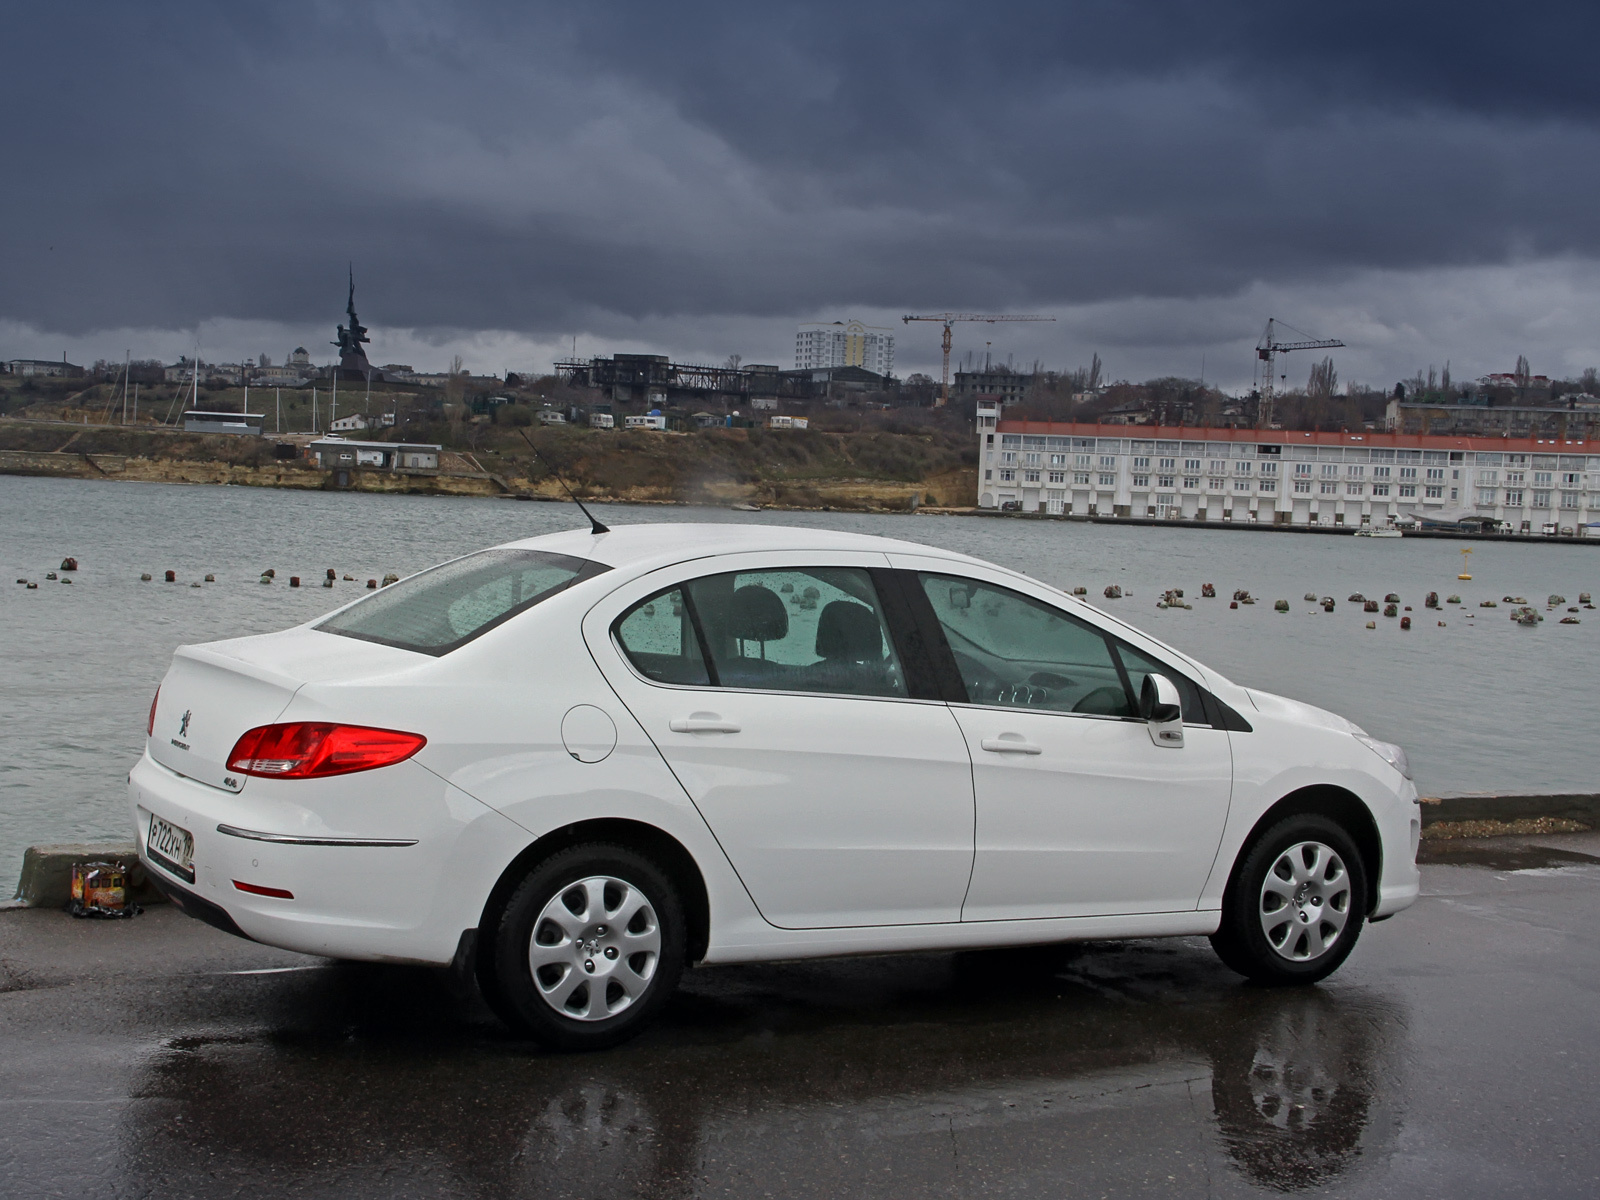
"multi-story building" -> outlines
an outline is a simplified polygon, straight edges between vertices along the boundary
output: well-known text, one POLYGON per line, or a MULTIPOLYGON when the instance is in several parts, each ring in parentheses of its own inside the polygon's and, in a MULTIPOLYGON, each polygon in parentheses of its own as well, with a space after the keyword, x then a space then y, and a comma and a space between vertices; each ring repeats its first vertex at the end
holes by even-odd
POLYGON ((1383 525, 1406 519, 1453 521, 1477 517, 1508 523, 1514 530, 1540 532, 1544 526, 1579 527, 1600 519, 1600 444, 1535 438, 1477 437, 1379 432, 1318 433, 1278 430, 1154 426, 1132 427, 1005 420, 1000 401, 978 399, 979 507, 1051 513, 1307 525, 1383 525))
POLYGON ((860 367, 882 376, 892 375, 894 356, 894 337, 891 329, 868 326, 856 320, 846 322, 812 323, 799 326, 796 337, 795 370, 841 367, 860 367))
POLYGON ((962 399, 971 396, 991 396, 1000 398, 1004 402, 1017 402, 1025 398, 1035 382, 1034 374, 1013 371, 1004 367, 974 371, 954 371, 951 387, 951 398, 962 399))
POLYGON ((85 373, 84 368, 66 361, 64 356, 60 362, 52 360, 18 359, 8 360, 3 364, 7 373, 27 377, 41 376, 81 378, 85 373))

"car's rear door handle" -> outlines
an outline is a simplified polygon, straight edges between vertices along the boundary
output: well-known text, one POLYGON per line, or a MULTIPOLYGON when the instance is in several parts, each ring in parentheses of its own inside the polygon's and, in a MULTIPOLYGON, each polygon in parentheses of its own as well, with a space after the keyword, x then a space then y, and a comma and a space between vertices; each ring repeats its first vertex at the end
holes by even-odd
POLYGON ((980 745, 983 750, 998 753, 1013 753, 1029 755, 1038 755, 1042 753, 1042 747, 1027 741, 1020 734, 1008 733, 999 736, 981 739, 980 745))
POLYGON ((736 722, 727 720, 714 713, 696 712, 687 717, 672 719, 668 726, 673 732, 684 733, 739 733, 742 727, 736 722))

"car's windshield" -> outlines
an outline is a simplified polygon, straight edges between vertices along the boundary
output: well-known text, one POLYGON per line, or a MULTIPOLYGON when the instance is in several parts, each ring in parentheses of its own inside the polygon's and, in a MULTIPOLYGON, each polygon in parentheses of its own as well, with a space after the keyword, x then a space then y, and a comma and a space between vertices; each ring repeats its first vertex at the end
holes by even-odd
POLYGON ((570 556, 536 550, 494 549, 473 554, 414 575, 330 617, 315 627, 322 631, 437 656, 446 654, 579 580, 609 570, 605 565, 570 556))

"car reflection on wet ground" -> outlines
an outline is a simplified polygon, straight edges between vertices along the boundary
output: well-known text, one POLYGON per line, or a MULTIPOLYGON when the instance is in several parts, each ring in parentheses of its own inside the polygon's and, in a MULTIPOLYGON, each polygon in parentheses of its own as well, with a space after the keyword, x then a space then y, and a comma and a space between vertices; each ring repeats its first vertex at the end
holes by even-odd
POLYGON ((1600 838, 1590 835, 1457 850, 1458 862, 1424 867, 1424 897, 1410 913, 1367 929, 1354 957, 1329 984, 1302 991, 1246 987, 1195 940, 700 969, 690 973, 667 1018, 637 1041, 601 1055, 554 1057, 512 1038, 446 974, 419 968, 324 963, 230 939, 165 908, 128 922, 96 924, 38 912, 0 914, 1 1174, 6 1195, 216 1196, 257 1195, 538 1197, 1238 1195, 1336 1190, 1342 1195, 1595 1194, 1600 1160, 1594 1140, 1597 952, 1600 838))

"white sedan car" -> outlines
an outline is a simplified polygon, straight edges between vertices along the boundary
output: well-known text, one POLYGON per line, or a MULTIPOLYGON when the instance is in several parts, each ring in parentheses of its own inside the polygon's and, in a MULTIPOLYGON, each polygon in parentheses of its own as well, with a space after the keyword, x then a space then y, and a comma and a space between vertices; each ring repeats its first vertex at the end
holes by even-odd
POLYGON ((146 751, 129 777, 141 856, 162 889, 189 914, 261 943, 338 958, 453 965, 474 971, 495 1011, 552 1047, 595 1048, 630 1036, 663 1005, 686 964, 1205 934, 1229 967, 1264 983, 1313 983, 1350 954, 1364 921, 1386 918, 1416 899, 1419 810, 1403 752, 1326 711, 1243 687, 1092 606, 1011 570, 913 543, 811 529, 661 524, 544 536, 467 554, 285 632, 179 648, 151 707, 146 751))

